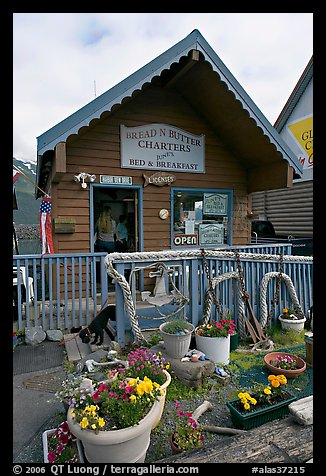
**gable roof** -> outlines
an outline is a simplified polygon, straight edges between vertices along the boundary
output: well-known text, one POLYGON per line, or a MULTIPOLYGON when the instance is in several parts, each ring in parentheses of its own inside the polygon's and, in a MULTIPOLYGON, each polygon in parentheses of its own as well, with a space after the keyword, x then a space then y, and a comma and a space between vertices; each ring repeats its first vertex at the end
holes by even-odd
POLYGON ((291 114, 299 100, 302 95, 310 82, 313 76, 313 56, 312 56, 288 99, 279 115, 274 124, 274 126, 278 132, 282 132, 281 131, 288 120, 291 114))
MULTIPOLYGON (((192 50, 196 51, 214 74, 214 78, 210 79, 210 84, 216 88, 215 97, 222 94, 226 95, 224 90, 226 85, 227 92, 232 93, 232 102, 229 97, 225 115, 219 112, 219 103, 214 101, 212 96, 206 97, 202 82, 191 80, 191 91, 197 88, 196 105, 200 113, 204 106, 210 123, 236 148, 238 140, 234 140, 234 134, 244 134, 242 125, 238 131, 230 130, 236 128, 232 120, 226 123, 230 108, 234 108, 234 113, 238 112, 240 103, 242 108, 262 131, 266 143, 266 138, 276 149, 284 160, 287 160, 297 176, 302 175, 302 166, 296 157, 277 132, 258 108, 207 42, 198 30, 194 30, 182 40, 137 71, 41 135, 37 139, 37 150, 38 158, 43 155, 46 151, 53 150, 59 142, 64 142, 71 136, 78 134, 81 128, 89 126, 92 121, 100 119, 102 114, 111 111, 114 106, 121 105, 123 100, 133 97, 137 92, 141 92, 144 87, 170 72, 176 71, 177 75, 185 59, 189 60, 192 50), (219 113, 223 117, 217 117, 219 113)), ((257 166, 258 155, 261 159, 262 154, 257 152, 256 162, 250 162, 253 149, 247 151, 248 166, 257 166)), ((191 101, 190 87, 187 83, 188 89, 187 100, 191 101)), ((241 147, 241 154, 245 153, 244 141, 241 147)), ((205 75, 210 74, 206 66, 205 75)), ((203 77, 199 75, 197 79, 203 77)))

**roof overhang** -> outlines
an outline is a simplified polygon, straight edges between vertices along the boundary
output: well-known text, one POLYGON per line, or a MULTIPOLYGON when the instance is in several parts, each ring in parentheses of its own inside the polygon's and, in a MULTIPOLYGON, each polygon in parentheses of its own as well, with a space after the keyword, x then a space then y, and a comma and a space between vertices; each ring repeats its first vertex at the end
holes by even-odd
POLYGON ((303 171, 302 165, 278 133, 250 98, 238 82, 202 36, 198 30, 194 30, 191 34, 136 72, 59 123, 37 138, 38 169, 36 178, 40 179, 44 156, 50 156, 49 152, 54 150, 57 145, 78 134, 82 129, 93 125, 107 114, 149 87, 174 87, 208 123, 214 132, 223 139, 249 170, 266 165, 270 165, 277 160, 285 160, 292 169, 295 177, 300 177, 303 171))

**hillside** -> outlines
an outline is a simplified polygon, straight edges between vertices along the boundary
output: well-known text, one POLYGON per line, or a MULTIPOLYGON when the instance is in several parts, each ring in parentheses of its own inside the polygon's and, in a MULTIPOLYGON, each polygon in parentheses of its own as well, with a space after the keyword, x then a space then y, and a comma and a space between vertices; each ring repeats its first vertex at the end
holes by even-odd
MULTIPOLYGON (((36 200, 35 197, 35 187, 21 174, 20 174, 15 184, 17 203, 18 209, 13 211, 13 220, 16 225, 31 224, 31 225, 39 223, 39 215, 40 199, 36 200)), ((19 168, 34 184, 36 180, 36 164, 31 162, 23 162, 13 157, 13 164, 19 168)))

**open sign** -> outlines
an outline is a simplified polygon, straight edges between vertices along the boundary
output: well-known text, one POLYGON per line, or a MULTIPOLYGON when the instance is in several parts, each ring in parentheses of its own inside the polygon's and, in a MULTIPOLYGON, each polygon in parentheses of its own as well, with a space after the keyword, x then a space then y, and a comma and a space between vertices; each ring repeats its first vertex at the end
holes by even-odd
POLYGON ((178 234, 180 235, 175 235, 174 240, 174 245, 179 246, 196 246, 198 243, 198 235, 196 234, 178 234))

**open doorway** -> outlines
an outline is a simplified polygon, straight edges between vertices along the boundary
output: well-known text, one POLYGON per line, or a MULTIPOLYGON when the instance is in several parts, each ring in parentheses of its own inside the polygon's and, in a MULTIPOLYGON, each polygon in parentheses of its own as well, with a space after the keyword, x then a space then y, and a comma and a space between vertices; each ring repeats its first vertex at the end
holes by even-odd
MULTIPOLYGON (((111 216, 114 221, 116 229, 120 222, 125 226, 125 241, 122 242, 117 240, 117 233, 114 233, 114 251, 119 252, 130 252, 139 251, 139 233, 138 200, 138 189, 132 188, 118 188, 115 186, 102 186, 98 187, 94 187, 93 196, 93 237, 95 234, 95 227, 101 212, 108 206, 111 210, 111 216)), ((94 251, 103 251, 97 248, 96 241, 93 245, 94 251)))

